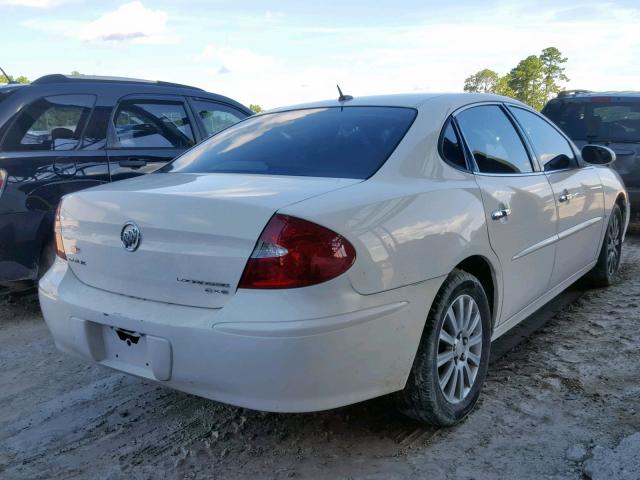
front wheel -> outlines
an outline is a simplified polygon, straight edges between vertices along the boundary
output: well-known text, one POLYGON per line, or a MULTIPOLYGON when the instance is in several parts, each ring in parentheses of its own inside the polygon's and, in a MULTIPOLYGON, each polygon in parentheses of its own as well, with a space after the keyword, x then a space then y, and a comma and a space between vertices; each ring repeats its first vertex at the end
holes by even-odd
POLYGON ((402 413, 419 421, 439 426, 450 426, 460 421, 471 411, 477 401, 487 372, 491 339, 491 316, 485 291, 479 281, 472 274, 455 269, 444 283, 435 299, 428 316, 413 366, 404 390, 396 394, 396 403, 402 413))
POLYGON ((613 208, 609 218, 609 221, 597 263, 591 271, 585 276, 588 282, 597 287, 605 287, 613 284, 621 262, 622 250, 623 226, 623 218, 621 208, 616 204, 613 208))

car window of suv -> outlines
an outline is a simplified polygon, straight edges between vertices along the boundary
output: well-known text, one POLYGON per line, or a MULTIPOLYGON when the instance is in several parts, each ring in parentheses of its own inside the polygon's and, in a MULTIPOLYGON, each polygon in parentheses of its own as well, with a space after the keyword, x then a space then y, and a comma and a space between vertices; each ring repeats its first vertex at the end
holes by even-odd
POLYGON ((114 122, 116 142, 115 148, 190 148, 195 142, 191 125, 183 103, 172 101, 163 101, 129 100, 121 102, 114 116, 114 122))
POLYGON ((458 168, 466 170, 467 166, 462 145, 457 133, 454 128, 451 120, 449 120, 444 128, 441 139, 441 154, 447 162, 458 168))
POLYGON ((247 115, 242 113, 235 109, 215 102, 198 99, 191 99, 191 102, 205 130, 207 137, 211 136, 247 117, 247 115))
POLYGON ((533 145, 539 160, 545 171, 553 171, 573 168, 577 168, 578 164, 573 151, 566 139, 553 127, 546 121, 537 115, 524 109, 516 107, 510 107, 511 111, 533 145))
POLYGON ((474 158, 480 172, 494 174, 503 174, 526 173, 534 171, 528 155, 520 137, 509 119, 498 105, 484 105, 466 109, 456 115, 457 122, 474 158))
POLYGON ((8 151, 41 150, 63 151, 76 149, 80 143, 84 127, 97 97, 93 95, 56 95, 39 99, 29 105, 20 112, 6 134, 2 149, 8 151))
POLYGON ((94 109, 84 133, 82 144, 80 148, 84 150, 97 150, 104 149, 106 145, 106 136, 109 122, 111 117, 112 109, 111 107, 97 105, 94 109))
POLYGON ((640 101, 628 101, 623 98, 613 100, 609 97, 590 97, 589 99, 561 100, 551 100, 542 112, 563 130, 565 134, 575 141, 595 142, 632 143, 640 142, 640 101))

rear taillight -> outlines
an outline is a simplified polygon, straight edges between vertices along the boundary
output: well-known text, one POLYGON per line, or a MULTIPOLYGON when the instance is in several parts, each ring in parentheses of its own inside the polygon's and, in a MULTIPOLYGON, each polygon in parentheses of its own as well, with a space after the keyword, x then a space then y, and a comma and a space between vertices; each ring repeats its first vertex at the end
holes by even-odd
POLYGON ((56 210, 55 217, 54 229, 55 245, 56 255, 62 259, 67 259, 64 248, 61 230, 60 213, 62 201, 60 201, 56 210))
POLYGON ((311 222, 287 215, 276 214, 271 219, 263 231, 246 266, 239 284, 239 288, 258 289, 274 289, 303 287, 325 282, 343 273, 351 267, 356 257, 355 249, 344 237, 326 228, 311 222))
POLYGON ((6 170, 2 169, 0 169, 0 196, 1 196, 5 187, 7 180, 7 174, 6 170))

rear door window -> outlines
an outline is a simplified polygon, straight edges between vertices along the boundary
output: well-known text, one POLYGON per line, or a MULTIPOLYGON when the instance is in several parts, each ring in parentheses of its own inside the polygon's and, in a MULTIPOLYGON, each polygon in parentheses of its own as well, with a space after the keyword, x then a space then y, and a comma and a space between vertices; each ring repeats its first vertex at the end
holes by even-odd
POLYGON ((557 130, 546 121, 537 115, 524 109, 516 107, 509 107, 518 122, 531 142, 538 158, 545 171, 553 171, 579 167, 573 151, 568 142, 557 130))
POLYGON ((442 156, 447 162, 460 169, 467 169, 467 167, 462 144, 455 129, 451 120, 449 120, 443 130, 440 147, 442 156))
POLYGON ((80 144, 84 128, 97 97, 91 95, 58 95, 45 97, 35 101, 20 112, 6 134, 3 144, 3 149, 10 151, 35 150, 67 151, 76 149, 80 144))
POLYGON ((163 171, 203 173, 237 173, 365 179, 374 174, 393 152, 411 125, 417 113, 414 109, 395 107, 330 107, 295 110, 273 113, 251 117, 223 131, 187 152, 166 167, 163 171))
POLYGON ((116 141, 115 148, 178 148, 182 149, 191 147, 195 142, 191 124, 183 103, 174 101, 127 100, 120 103, 114 116, 115 137, 116 141))
POLYGON ((533 168, 527 152, 519 135, 503 110, 498 105, 484 105, 466 109, 456 115, 457 122, 470 150, 481 173, 498 174, 512 174, 533 172, 533 168))
POLYGON ((190 99, 191 104, 205 131, 207 137, 211 136, 247 117, 247 115, 233 108, 215 102, 198 99, 190 99))

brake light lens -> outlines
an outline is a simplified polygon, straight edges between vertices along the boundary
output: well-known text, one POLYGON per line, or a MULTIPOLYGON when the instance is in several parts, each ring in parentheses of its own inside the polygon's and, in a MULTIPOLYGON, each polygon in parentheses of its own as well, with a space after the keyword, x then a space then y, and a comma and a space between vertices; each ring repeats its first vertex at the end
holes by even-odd
POLYGON ((2 169, 0 169, 0 197, 2 194, 7 181, 7 174, 6 170, 2 169))
POLYGON ((271 289, 298 288, 318 284, 334 278, 348 270, 355 263, 356 253, 351 243, 336 232, 311 222, 287 215, 276 214, 271 219, 263 231, 252 254, 247 263, 239 284, 239 288, 256 289, 271 289))
POLYGON ((60 202, 56 210, 55 216, 54 229, 55 245, 56 255, 60 258, 66 260, 67 258, 65 253, 64 248, 61 230, 60 214, 61 206, 62 202, 60 202))

